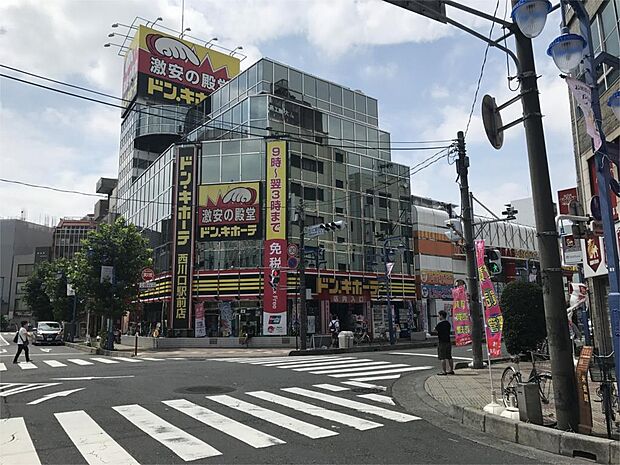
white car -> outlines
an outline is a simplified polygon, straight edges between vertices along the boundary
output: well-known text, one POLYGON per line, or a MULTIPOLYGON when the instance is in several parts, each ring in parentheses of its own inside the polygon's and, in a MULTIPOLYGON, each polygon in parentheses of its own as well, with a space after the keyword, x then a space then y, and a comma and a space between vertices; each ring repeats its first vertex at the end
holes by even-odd
POLYGON ((63 344, 63 331, 62 326, 60 323, 52 321, 40 321, 33 330, 34 340, 34 345, 43 344, 63 344))

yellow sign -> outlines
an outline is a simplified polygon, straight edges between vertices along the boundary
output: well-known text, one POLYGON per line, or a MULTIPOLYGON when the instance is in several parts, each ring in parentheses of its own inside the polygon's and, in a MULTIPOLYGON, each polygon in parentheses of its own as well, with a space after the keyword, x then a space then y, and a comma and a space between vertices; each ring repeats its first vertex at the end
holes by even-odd
POLYGON ((286 235, 286 143, 283 141, 272 141, 267 143, 266 212, 266 239, 271 240, 275 239, 286 240, 286 235))

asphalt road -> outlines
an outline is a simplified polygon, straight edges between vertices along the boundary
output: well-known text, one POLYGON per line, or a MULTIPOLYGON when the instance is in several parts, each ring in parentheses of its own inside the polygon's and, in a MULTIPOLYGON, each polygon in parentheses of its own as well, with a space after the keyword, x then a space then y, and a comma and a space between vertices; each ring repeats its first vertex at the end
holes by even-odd
MULTIPOLYGON (((435 426, 413 412, 406 412, 390 398, 390 386, 401 376, 413 376, 436 369, 435 349, 405 350, 400 354, 385 352, 309 357, 251 357, 252 350, 240 351, 238 358, 172 357, 159 353, 134 359, 95 356, 64 347, 34 347, 32 352, 33 368, 11 364, 15 347, 12 343, 0 357, 6 371, 0 371, 0 464, 82 464, 289 463, 566 463, 566 459, 517 446, 511 447, 488 440, 460 434, 458 428, 443 428, 435 426)), ((467 359, 472 353, 458 348, 453 355, 467 359)))

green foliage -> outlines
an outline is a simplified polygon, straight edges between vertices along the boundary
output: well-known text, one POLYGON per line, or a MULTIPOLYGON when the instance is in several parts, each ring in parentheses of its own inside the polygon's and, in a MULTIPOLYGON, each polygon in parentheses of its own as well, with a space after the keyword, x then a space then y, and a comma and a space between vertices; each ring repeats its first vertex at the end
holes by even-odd
POLYGON ((513 281, 506 286, 501 295, 500 304, 503 316, 503 335, 507 349, 510 354, 520 354, 536 350, 539 345, 546 337, 546 329, 542 288, 538 284, 520 281, 513 281))
POLYGON ((113 225, 103 224, 96 230, 89 232, 87 238, 82 241, 82 250, 75 255, 70 272, 70 276, 78 294, 82 298, 86 299, 90 309, 95 313, 111 318, 118 318, 130 309, 131 303, 138 297, 138 285, 142 268, 149 265, 151 261, 151 251, 147 246, 147 241, 140 234, 137 228, 133 225, 127 225, 123 218, 119 218, 113 225), (114 266, 114 278, 113 282, 108 281, 100 282, 101 266, 114 266))
POLYGON ((39 321, 50 320, 61 321, 70 319, 69 310, 72 304, 72 297, 66 296, 67 286, 67 277, 71 262, 62 258, 49 262, 44 262, 37 265, 33 274, 28 279, 24 287, 24 298, 27 304, 33 312, 35 319, 39 321))

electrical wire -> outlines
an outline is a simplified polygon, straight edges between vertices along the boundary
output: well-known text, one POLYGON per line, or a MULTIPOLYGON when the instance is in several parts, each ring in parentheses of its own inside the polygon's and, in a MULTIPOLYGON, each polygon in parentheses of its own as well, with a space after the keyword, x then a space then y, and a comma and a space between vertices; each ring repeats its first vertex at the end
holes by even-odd
MULTIPOLYGON (((468 120, 465 131, 465 137, 467 136, 473 115, 474 110, 477 100, 481 84, 490 47, 490 43, 487 43, 486 45, 482 63, 477 83, 473 101, 471 106, 469 115, 468 120)), ((492 22, 488 38, 490 41, 494 28, 496 22, 492 22)), ((500 0, 497 0, 494 12, 492 17, 495 17, 499 8, 500 0)))
MULTIPOLYGON (((521 81, 517 80, 517 86, 513 89, 511 86, 511 81, 512 79, 510 75, 510 62, 508 53, 505 52, 506 63, 507 77, 507 86, 510 92, 514 92, 519 90, 520 86, 520 82, 521 81)), ((509 0, 505 0, 503 20, 505 21, 507 16, 508 8, 508 4, 509 0)), ((507 48, 507 41, 505 36, 504 39, 504 48, 507 48)))

